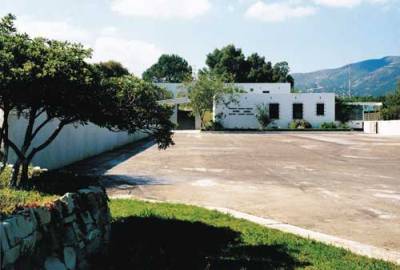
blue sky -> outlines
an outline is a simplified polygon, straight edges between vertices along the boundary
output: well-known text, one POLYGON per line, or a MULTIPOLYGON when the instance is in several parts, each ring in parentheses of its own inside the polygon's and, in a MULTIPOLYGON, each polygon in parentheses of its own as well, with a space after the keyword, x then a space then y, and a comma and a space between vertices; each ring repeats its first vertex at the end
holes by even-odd
POLYGON ((93 61, 117 60, 121 62, 137 75, 157 60, 162 53, 177 53, 185 58, 197 69, 204 67, 206 55, 214 49, 232 43, 243 49, 246 54, 257 52, 273 62, 288 60, 293 72, 304 72, 340 66, 355 61, 392 55, 400 55, 400 0, 394 0, 56 0, 1 0, 0 16, 10 12, 18 16, 17 25, 19 29, 34 36, 43 36, 80 42, 94 49, 93 61))

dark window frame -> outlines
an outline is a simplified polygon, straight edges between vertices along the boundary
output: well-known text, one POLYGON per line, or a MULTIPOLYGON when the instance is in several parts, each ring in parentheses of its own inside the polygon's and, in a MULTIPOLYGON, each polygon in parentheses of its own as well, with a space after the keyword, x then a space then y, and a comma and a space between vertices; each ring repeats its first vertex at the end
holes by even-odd
POLYGON ((325 116, 325 103, 317 103, 316 106, 316 115, 319 116, 325 116))
POLYGON ((300 120, 304 119, 304 107, 303 103, 293 103, 292 108, 292 118, 295 120, 300 120), (301 108, 301 111, 297 111, 296 108, 301 108), (300 115, 302 116, 299 116, 300 115))
POLYGON ((280 118, 280 104, 278 103, 270 103, 269 106, 269 110, 270 118, 274 120, 279 120, 280 118), (271 108, 276 105, 275 110, 271 108))

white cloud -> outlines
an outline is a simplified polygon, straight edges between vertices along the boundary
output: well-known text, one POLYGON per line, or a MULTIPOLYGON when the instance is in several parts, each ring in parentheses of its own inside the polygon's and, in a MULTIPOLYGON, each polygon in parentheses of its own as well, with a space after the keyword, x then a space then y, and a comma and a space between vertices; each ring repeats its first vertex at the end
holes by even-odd
POLYGON ((321 5, 331 7, 340 7, 351 8, 357 6, 358 6, 364 3, 377 4, 383 4, 388 3, 389 0, 314 0, 315 3, 321 5))
POLYGON ((90 33, 83 29, 76 27, 65 21, 40 21, 34 20, 27 18, 22 17, 15 22, 18 30, 26 33, 33 37, 43 37, 51 39, 64 40, 86 43, 90 37, 90 33))
POLYGON ((110 60, 114 60, 120 62, 136 75, 141 76, 142 72, 156 62, 163 52, 163 51, 154 44, 138 40, 129 40, 113 37, 101 37, 95 40, 94 50, 92 62, 97 62, 110 60))
POLYGON ((186 19, 191 19, 200 16, 204 14, 211 8, 211 4, 209 0, 112 0, 111 5, 112 10, 123 15, 131 16, 146 17, 156 19, 169 19, 173 18, 186 19))
POLYGON ((308 5, 303 5, 297 1, 280 2, 268 3, 262 1, 258 1, 250 6, 247 10, 245 14, 246 17, 262 21, 269 22, 281 22, 293 18, 299 18, 309 16, 315 14, 317 10, 315 7, 308 5))
POLYGON ((25 17, 17 20, 16 25, 19 31, 28 33, 31 37, 43 37, 51 39, 74 41, 83 43, 85 46, 93 49, 93 56, 90 62, 96 62, 112 60, 120 62, 136 75, 140 76, 144 70, 156 62, 163 51, 155 45, 146 41, 136 40, 129 40, 117 37, 120 33, 118 29, 112 26, 106 27, 97 32, 90 32, 86 30, 75 26, 65 21, 40 21, 25 17))

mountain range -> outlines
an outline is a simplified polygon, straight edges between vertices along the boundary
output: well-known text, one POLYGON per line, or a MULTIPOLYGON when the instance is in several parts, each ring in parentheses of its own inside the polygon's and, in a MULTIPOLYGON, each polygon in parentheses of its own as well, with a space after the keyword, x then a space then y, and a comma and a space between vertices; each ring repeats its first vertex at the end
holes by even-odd
POLYGON ((397 82, 400 81, 400 56, 389 56, 379 59, 372 59, 346 65, 340 68, 328 69, 307 73, 296 73, 292 74, 295 80, 295 88, 303 92, 334 92, 339 95, 348 95, 350 91, 352 96, 382 96, 396 89, 397 82))

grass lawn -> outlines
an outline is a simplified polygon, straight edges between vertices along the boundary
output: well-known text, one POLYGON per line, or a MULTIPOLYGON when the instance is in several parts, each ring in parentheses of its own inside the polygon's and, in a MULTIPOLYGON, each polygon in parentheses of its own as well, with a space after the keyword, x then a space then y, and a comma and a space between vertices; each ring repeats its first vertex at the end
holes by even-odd
POLYGON ((97 269, 244 269, 373 269, 400 269, 394 264, 355 255, 345 250, 261 226, 244 220, 236 219, 228 215, 196 207, 182 205, 162 203, 152 203, 130 200, 111 200, 110 205, 113 217, 113 237, 110 249, 110 257, 103 260, 96 259, 100 265, 97 269), (112 262, 111 266, 106 262, 112 262))
POLYGON ((47 203, 50 203, 56 199, 57 199, 57 196, 43 194, 39 192, 35 191, 31 191, 15 190, 7 188, 0 188, 0 217, 3 215, 7 215, 11 214, 20 207, 25 206, 36 206, 43 205, 47 203))
POLYGON ((55 200, 60 196, 68 192, 73 192, 81 188, 84 188, 88 186, 97 184, 97 180, 89 177, 77 176, 67 173, 54 172, 36 174, 35 176, 31 169, 31 177, 30 182, 31 186, 18 190, 12 189, 8 187, 9 180, 12 172, 11 168, 7 167, 0 175, 0 218, 4 218, 6 216, 12 214, 16 210, 24 206, 38 206, 53 202, 55 200))

